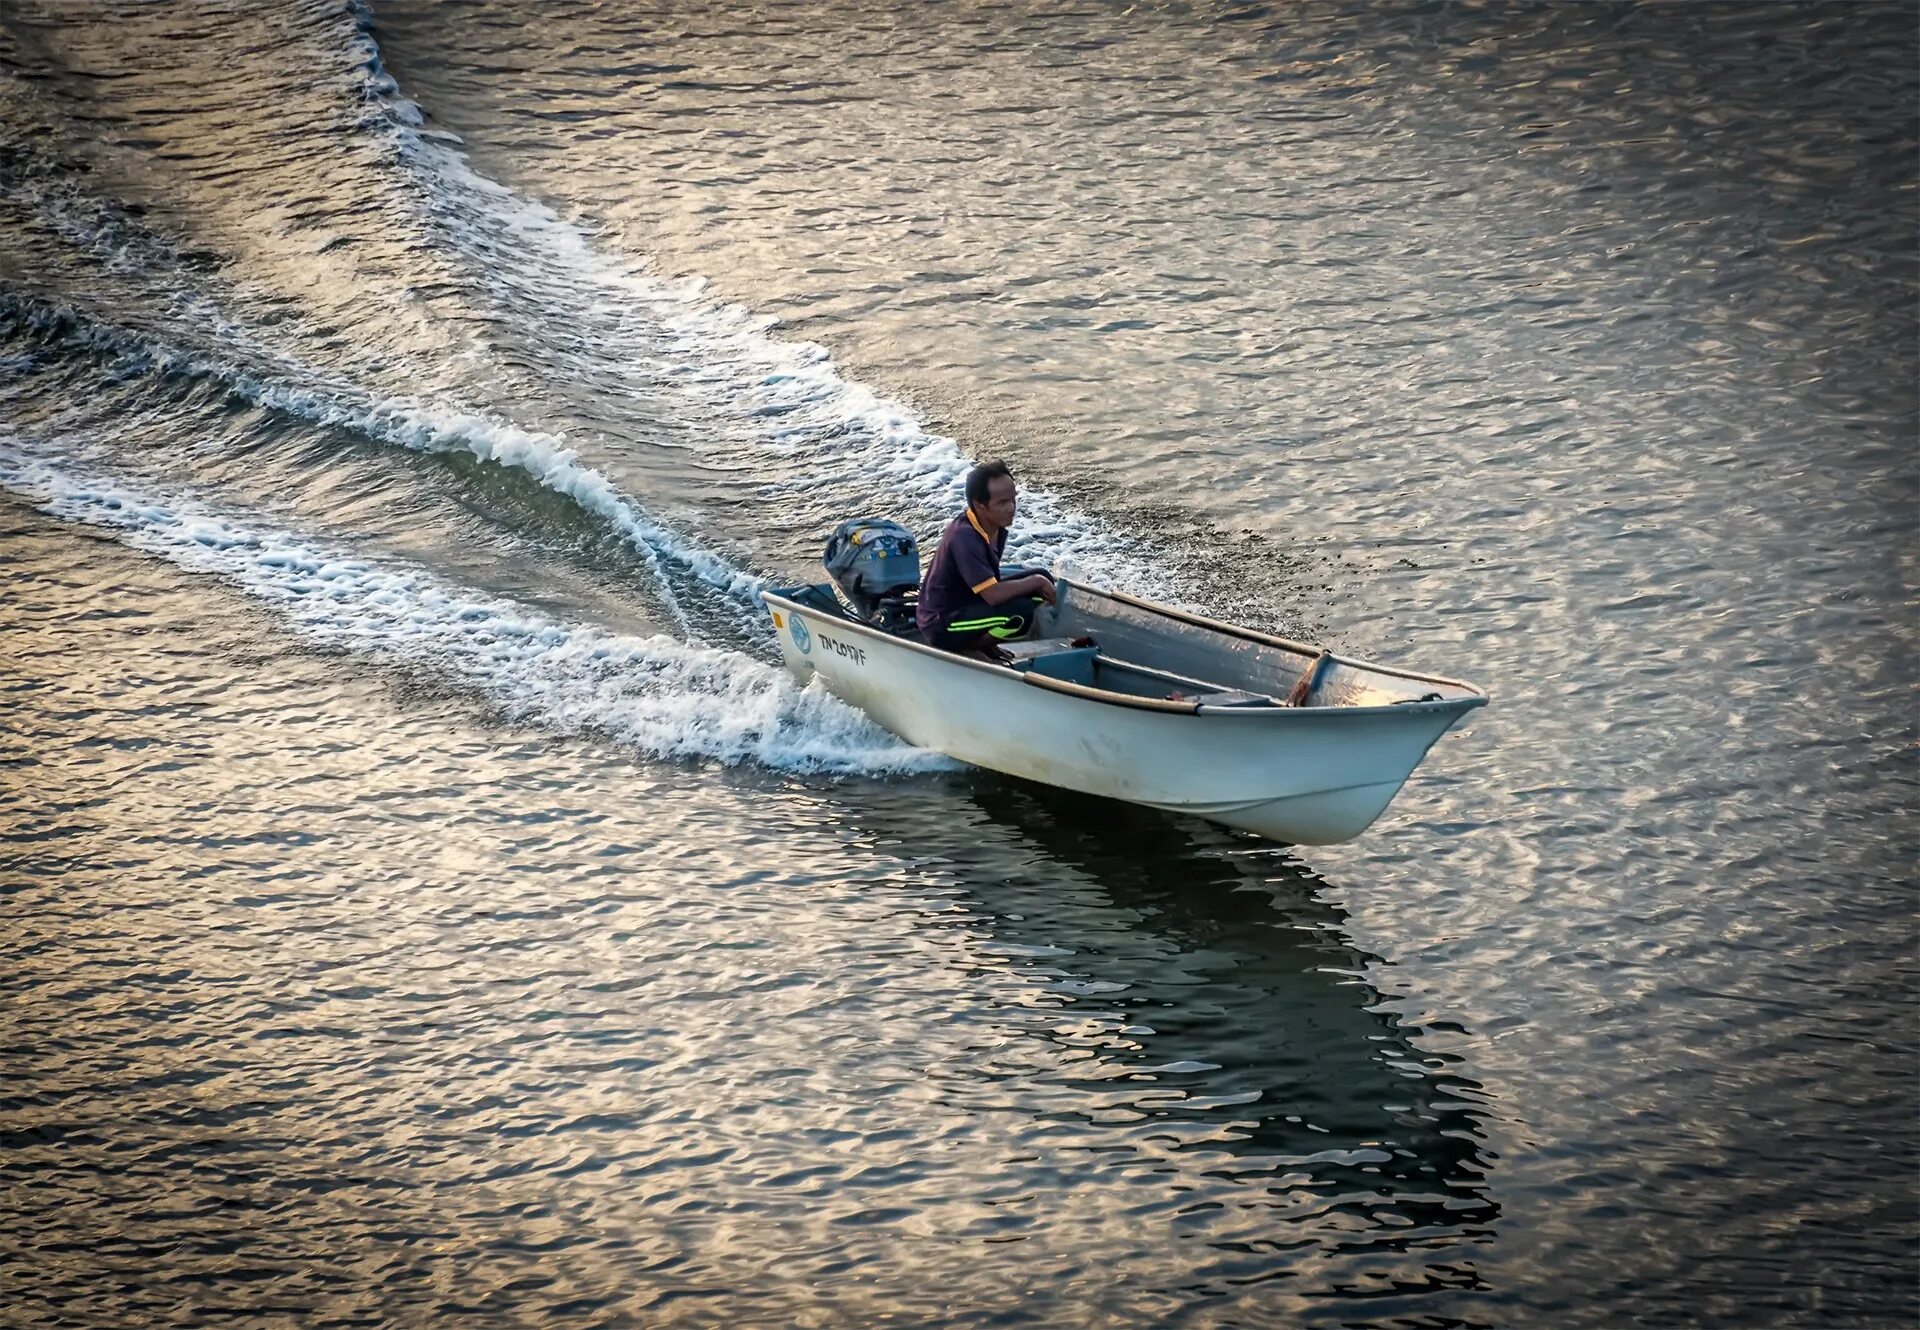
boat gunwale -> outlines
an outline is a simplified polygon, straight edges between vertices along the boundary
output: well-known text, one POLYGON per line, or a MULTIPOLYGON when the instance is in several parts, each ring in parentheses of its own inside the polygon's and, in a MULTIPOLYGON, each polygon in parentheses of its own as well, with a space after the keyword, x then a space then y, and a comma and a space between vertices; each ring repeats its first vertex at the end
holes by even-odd
MULTIPOLYGON (((884 632, 842 613, 833 617, 834 624, 896 647, 903 647, 951 664, 1023 681, 1086 701, 1161 713, 1209 718, 1269 718, 1277 716, 1313 716, 1399 714, 1427 714, 1451 710, 1463 713, 1488 704, 1488 695, 1476 686, 1457 680, 1375 666, 1370 662, 1334 656, 1335 663, 1360 666, 1396 677, 1463 688, 1473 694, 1468 697, 1337 707, 1289 707, 1277 701, 1271 706, 1220 706, 1197 700, 1179 701, 1143 697, 1071 683, 946 651, 912 639, 884 632)), ((1056 579, 1155 613, 1159 613, 1232 636, 1317 656, 1318 649, 1169 608, 1120 593, 1063 577, 1056 579)), ((786 611, 828 617, 826 612, 797 602, 780 590, 761 589, 762 603, 776 602, 786 611)))
MULTIPOLYGON (((1486 691, 1466 681, 1382 665, 1367 659, 1344 656, 1317 646, 1237 626, 1104 587, 1060 578, 1072 585, 1130 606, 1228 636, 1276 647, 1312 658, 1325 652, 1337 664, 1360 668, 1384 675, 1421 682, 1436 683, 1468 690, 1484 704, 1488 698, 1486 691)), ((1386 706, 1432 705, 1408 702, 1386 706)), ((1357 707, 1340 710, 1370 710, 1376 707, 1357 707)), ((1442 699, 1446 701, 1461 701, 1467 699, 1442 699)))

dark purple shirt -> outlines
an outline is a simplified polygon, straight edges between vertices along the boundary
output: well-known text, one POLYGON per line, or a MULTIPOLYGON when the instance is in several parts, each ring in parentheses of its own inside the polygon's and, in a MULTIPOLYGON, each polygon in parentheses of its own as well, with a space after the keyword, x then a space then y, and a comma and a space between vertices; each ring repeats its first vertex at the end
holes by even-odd
POLYGON ((1000 559, 1006 540, 1006 530, 999 531, 993 541, 988 541, 967 510, 951 522, 943 534, 932 561, 922 581, 918 599, 917 623, 923 635, 935 632, 978 603, 980 592, 999 579, 1000 559))

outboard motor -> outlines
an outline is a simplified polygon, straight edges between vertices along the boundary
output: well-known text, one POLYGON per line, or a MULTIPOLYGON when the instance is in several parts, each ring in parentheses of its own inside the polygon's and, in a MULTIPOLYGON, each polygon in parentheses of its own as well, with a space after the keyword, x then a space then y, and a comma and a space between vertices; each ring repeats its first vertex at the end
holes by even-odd
POLYGON ((921 572, 916 539, 904 526, 886 519, 858 518, 841 523, 828 542, 823 557, 824 567, 848 603, 864 622, 895 635, 913 632, 921 572))

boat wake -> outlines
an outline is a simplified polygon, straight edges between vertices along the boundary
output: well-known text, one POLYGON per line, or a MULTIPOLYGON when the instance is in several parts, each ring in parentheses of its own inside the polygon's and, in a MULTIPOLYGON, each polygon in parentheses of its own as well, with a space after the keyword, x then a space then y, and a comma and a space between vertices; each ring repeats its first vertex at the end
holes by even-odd
MULTIPOLYGON (((585 219, 565 218, 481 174, 385 73, 367 8, 353 4, 301 37, 346 77, 304 93, 285 153, 259 159, 242 189, 203 153, 197 117, 155 118, 139 139, 74 140, 75 97, 99 91, 49 55, 25 77, 0 68, 0 270, 0 359, 20 372, 1 382, 0 484, 58 517, 111 529, 126 543, 245 590, 311 641, 447 671, 517 715, 557 728, 600 730, 651 754, 826 771, 914 770, 941 761, 898 744, 847 708, 752 657, 770 645, 758 594, 849 514, 882 511, 930 533, 959 505, 968 453, 902 404, 841 375, 825 346, 777 336, 777 321, 710 296, 703 280, 660 275, 585 219), (226 490, 268 491, 308 464, 332 465, 360 443, 476 462, 537 484, 634 552, 672 637, 624 637, 460 588, 422 567, 402 569, 232 514, 253 509, 226 490)), ((1188 603, 1146 538, 1111 531, 1040 484, 1025 483, 1011 560, 1066 565, 1081 578, 1188 603)), ((403 510, 445 502, 432 475, 399 477, 403 510)), ((244 78, 205 92, 235 114, 259 109, 244 78)), ((133 97, 158 68, 99 95, 133 97)), ((234 38, 252 32, 256 15, 230 15, 234 38)))
POLYGON ((488 698, 505 718, 561 734, 598 734, 652 757, 757 764, 786 771, 872 775, 941 769, 952 764, 935 754, 905 746, 817 686, 800 688, 786 673, 739 653, 660 636, 638 637, 560 621, 509 601, 455 586, 420 570, 374 562, 287 532, 215 512, 191 496, 137 487, 110 473, 77 471, 69 461, 46 458, 18 439, 0 440, 0 485, 48 515, 110 531, 122 542, 196 574, 216 577, 263 604, 296 634, 319 647, 347 651, 400 667, 417 667, 488 698))
POLYGON ((70 310, 0 296, 0 319, 65 346, 110 358, 116 379, 144 373, 160 378, 208 381, 248 404, 423 453, 463 455, 521 472, 605 522, 639 553, 654 572, 663 601, 683 633, 692 636, 692 625, 667 572, 670 565, 693 575, 730 597, 746 617, 758 618, 756 595, 764 580, 733 566, 722 556, 665 527, 619 491, 604 473, 581 462, 564 438, 550 433, 526 430, 488 414, 407 398, 382 397, 281 356, 264 365, 245 365, 210 354, 182 351, 145 334, 94 320, 70 310))
MULTIPOLYGON (((431 201, 435 237, 452 243, 497 304, 533 335, 524 348, 543 358, 553 381, 590 386, 597 393, 646 399, 665 389, 695 423, 682 434, 689 452, 731 475, 753 475, 760 508, 783 508, 817 534, 870 507, 924 529, 936 529, 964 503, 964 476, 974 461, 956 440, 930 429, 911 408, 841 375, 825 345, 778 337, 778 319, 711 296, 706 278, 661 276, 650 261, 625 253, 589 220, 565 218, 476 171, 452 134, 426 129, 426 114, 385 74, 370 12, 355 0, 356 44, 370 70, 365 95, 388 113, 385 127, 420 196, 431 201)), ((1043 484, 1022 483, 1020 522, 1008 553, 1015 562, 1063 565, 1082 577, 1185 604, 1188 589, 1170 584, 1161 558, 1135 536, 1109 529, 1043 484)))

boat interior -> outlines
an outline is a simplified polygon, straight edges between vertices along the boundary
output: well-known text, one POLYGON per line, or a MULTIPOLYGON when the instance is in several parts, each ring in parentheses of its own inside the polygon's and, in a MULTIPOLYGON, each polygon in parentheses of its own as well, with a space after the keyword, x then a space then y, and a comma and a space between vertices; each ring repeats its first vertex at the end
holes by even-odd
POLYGON ((1002 644, 1002 650, 1012 658, 1005 663, 1016 671, 1130 697, 1199 703, 1217 706, 1279 706, 1280 699, 1229 687, 1106 655, 1096 643, 1078 645, 1084 638, 1032 638, 1002 644))
MULTIPOLYGON (((1213 622, 1186 612, 1056 577, 1057 604, 1042 607, 1030 637, 999 644, 1008 658, 1000 663, 1042 685, 1181 708, 1370 707, 1484 697, 1470 685, 1343 659, 1319 648, 1213 622)), ((886 631, 854 611, 828 583, 775 592, 801 606, 876 631, 886 631)), ((917 633, 897 627, 891 635, 918 642, 917 633)))

